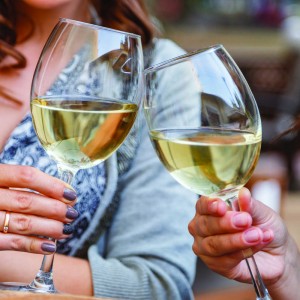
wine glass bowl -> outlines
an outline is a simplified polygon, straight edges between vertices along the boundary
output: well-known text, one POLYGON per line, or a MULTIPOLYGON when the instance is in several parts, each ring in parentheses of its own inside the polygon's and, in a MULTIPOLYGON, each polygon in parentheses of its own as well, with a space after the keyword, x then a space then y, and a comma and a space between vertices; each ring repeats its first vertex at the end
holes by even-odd
POLYGON ((58 97, 35 98, 31 103, 31 108, 35 130, 43 147, 44 147, 52 159, 63 165, 68 169, 77 170, 92 167, 98 164, 110 156, 122 143, 126 137, 134 123, 138 110, 138 104, 127 102, 122 103, 117 101, 105 100, 101 100, 94 97, 74 96, 65 96, 56 98, 58 97))
POLYGON ((54 29, 45 46, 35 72, 33 79, 31 94, 31 110, 34 127, 40 142, 51 158, 55 160, 60 168, 70 170, 74 173, 79 169, 91 167, 98 164, 110 156, 123 142, 133 125, 135 120, 142 95, 142 83, 143 61, 140 37, 136 35, 101 27, 72 20, 62 19, 54 29))
POLYGON ((261 124, 259 112, 253 95, 241 72, 226 51, 220 44, 210 48, 191 53, 150 68, 146 70, 146 98, 144 107, 152 141, 160 159, 174 178, 186 187, 201 195, 214 196, 226 199, 237 194, 239 189, 247 182, 254 170, 259 157, 261 142, 261 124), (167 84, 176 86, 180 85, 179 81, 184 79, 184 92, 172 94, 174 107, 165 106, 167 99, 160 99, 155 82, 167 77, 173 78, 173 82, 167 84))
MULTIPOLYGON (((227 202, 233 209, 238 209, 236 200, 240 188, 245 185, 251 176, 258 161, 261 147, 262 132, 260 114, 254 97, 243 75, 232 58, 222 45, 216 45, 211 47, 203 49, 180 56, 149 68, 145 70, 145 76, 146 94, 144 102, 144 110, 149 130, 150 138, 160 160, 173 177, 182 185, 200 195, 220 198, 227 202), (167 89, 167 98, 162 99, 160 87, 163 82, 167 82, 163 89, 167 89)), ((249 270, 254 278, 254 284, 259 297, 268 295, 255 265, 254 270, 249 270)), ((249 250, 246 255, 253 257, 249 250)), ((258 299, 272 299, 263 297, 258 299)))

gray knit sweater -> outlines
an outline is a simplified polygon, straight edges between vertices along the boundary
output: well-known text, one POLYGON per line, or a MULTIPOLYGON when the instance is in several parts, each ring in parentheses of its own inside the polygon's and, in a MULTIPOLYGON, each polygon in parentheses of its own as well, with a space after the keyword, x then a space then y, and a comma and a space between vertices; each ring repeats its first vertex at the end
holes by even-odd
MULTIPOLYGON (((116 299, 193 299, 191 287, 194 277, 196 259, 192 251, 192 239, 187 230, 188 223, 194 214, 194 209, 196 196, 179 185, 167 172, 157 158, 149 139, 145 122, 143 116, 140 116, 139 125, 140 134, 134 149, 133 158, 125 172, 118 170, 118 160, 122 160, 122 153, 128 153, 130 137, 120 149, 118 154, 111 157, 106 163, 107 187, 95 217, 83 237, 83 242, 88 240, 94 234, 93 242, 88 251, 88 258, 90 262, 93 276, 95 296, 110 297, 116 299), (108 217, 108 228, 104 233, 98 225, 104 214, 114 210, 113 202, 118 203, 110 224, 110 217, 108 217), (100 237, 96 233, 103 233, 100 237)), ((183 50, 168 40, 157 40, 152 56, 152 65, 182 54, 183 50)), ((184 81, 182 81, 182 92, 184 97, 184 81)), ((180 90, 180 80, 176 89, 180 90)))
MULTIPOLYGON (((95 296, 119 299, 158 299, 180 300, 193 298, 191 287, 194 278, 196 258, 192 251, 192 239, 187 230, 188 223, 193 216, 196 196, 175 182, 159 161, 149 139, 144 118, 141 111, 137 124, 117 153, 110 157, 104 164, 105 184, 101 196, 100 205, 96 207, 90 220, 85 226, 83 231, 73 243, 68 255, 88 258, 91 266, 95 296)), ((49 158, 36 146, 37 141, 28 115, 14 132, 0 156, 0 163, 26 164, 38 167, 50 174, 54 174, 53 167, 49 165, 49 158)), ((151 53, 146 52, 151 58, 151 63, 155 64, 183 53, 183 50, 170 41, 161 39, 156 41, 151 53)), ((184 88, 186 83, 182 80, 178 80, 178 84, 175 88, 185 96, 184 88)), ((160 87, 166 93, 166 97, 172 86, 166 87, 167 83, 165 78, 160 87)))

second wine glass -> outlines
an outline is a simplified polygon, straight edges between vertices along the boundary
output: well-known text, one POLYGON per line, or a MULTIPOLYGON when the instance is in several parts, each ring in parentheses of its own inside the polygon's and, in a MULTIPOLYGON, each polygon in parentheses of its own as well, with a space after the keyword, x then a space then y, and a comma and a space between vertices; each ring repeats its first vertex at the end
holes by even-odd
MULTIPOLYGON (((244 77, 234 61, 222 45, 218 45, 181 56, 151 67, 145 71, 146 83, 146 95, 144 105, 144 109, 149 129, 150 138, 160 160, 173 177, 182 185, 200 195, 220 198, 227 202, 233 210, 238 210, 237 196, 240 188, 245 185, 252 174, 258 161, 260 152, 262 135, 260 115, 253 95, 244 77), (167 82, 168 98, 161 99, 158 82, 167 82)), ((263 300, 271 299, 260 275, 251 249, 247 249, 244 253, 258 299, 263 300)))
MULTIPOLYGON (((61 19, 52 32, 45 45, 37 64, 33 79, 31 93, 31 109, 33 125, 40 143, 48 154, 57 164, 59 177, 70 185, 77 170, 93 167, 102 162, 118 149, 132 129, 136 118, 143 93, 143 54, 140 36, 68 19, 61 19)), ((9 284, 14 289, 44 293, 57 293, 53 280, 52 268, 54 255, 45 255, 40 269, 33 281, 28 285, 9 284)))

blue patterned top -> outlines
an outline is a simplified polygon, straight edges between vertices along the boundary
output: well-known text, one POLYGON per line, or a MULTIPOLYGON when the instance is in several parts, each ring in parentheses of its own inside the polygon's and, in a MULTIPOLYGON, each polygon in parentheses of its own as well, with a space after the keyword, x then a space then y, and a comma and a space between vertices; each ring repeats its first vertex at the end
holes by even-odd
MULTIPOLYGON (((79 217, 72 223, 75 228, 73 235, 69 238, 64 240, 59 240, 57 244, 57 252, 64 254, 69 254, 79 240, 81 235, 88 227, 100 203, 106 187, 107 176, 105 169, 104 162, 94 167, 78 171, 72 183, 78 195, 78 201, 75 205, 75 209, 79 212, 79 217)), ((33 127, 31 115, 28 113, 13 132, 2 153, 0 153, 0 163, 24 165, 33 166, 52 176, 58 177, 58 171, 55 162, 51 160, 39 142, 33 127)), ((47 96, 70 94, 75 89, 80 89, 88 96, 92 90, 94 95, 101 92, 104 88, 101 83, 100 79, 102 74, 100 69, 86 77, 83 71, 85 67, 85 58, 89 53, 89 48, 86 46, 73 56, 72 60, 62 71, 47 92, 47 96)), ((128 167, 135 151, 137 126, 134 125, 126 141, 118 152, 117 158, 118 162, 118 170, 121 175, 128 167)), ((117 93, 118 89, 116 85, 114 89, 117 93)))
MULTIPOLYGON (((83 232, 88 226, 96 210, 99 205, 106 186, 106 177, 104 165, 103 163, 91 168, 78 171, 78 172, 73 180, 72 186, 76 189, 78 196, 78 201, 75 205, 75 209, 79 212, 79 217, 72 223, 75 227, 74 233, 70 238, 58 241, 57 246, 57 252, 61 253, 68 254, 72 248, 77 242, 83 232)), ((35 133, 32 122, 31 115, 28 113, 18 126, 13 132, 0 155, 0 163, 6 164, 27 165, 35 167, 50 175, 58 177, 58 173, 55 162, 51 160, 40 144, 35 133)))

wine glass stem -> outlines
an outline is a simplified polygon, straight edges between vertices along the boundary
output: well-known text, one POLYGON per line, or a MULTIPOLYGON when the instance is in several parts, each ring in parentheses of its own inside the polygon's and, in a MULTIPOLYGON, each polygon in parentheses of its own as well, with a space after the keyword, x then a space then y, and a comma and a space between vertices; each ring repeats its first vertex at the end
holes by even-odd
MULTIPOLYGON (((54 254, 49 254, 51 255, 44 255, 41 266, 34 279, 29 285, 29 289, 34 292, 45 293, 57 293, 57 291, 54 285, 53 278, 52 268, 53 269, 54 254)), ((56 240, 48 238, 50 239, 48 240, 53 240, 56 245, 56 240)))
MULTIPOLYGON (((54 285, 53 278, 53 272, 54 253, 49 255, 44 255, 41 266, 34 279, 29 285, 29 289, 34 292, 45 293, 58 293, 54 285)), ((73 178, 76 172, 76 171, 63 168, 62 166, 58 165, 59 178, 67 183, 67 184, 71 184, 73 178)), ((56 245, 55 239, 49 238, 49 240, 54 241, 56 245)))
POLYGON ((66 169, 60 165, 58 165, 59 178, 68 184, 71 185, 72 180, 76 173, 76 170, 66 169))
MULTIPOLYGON (((248 249, 243 251, 245 258, 246 263, 251 276, 252 281, 256 294, 256 300, 272 300, 272 299, 265 285, 261 276, 258 268, 251 248, 248 249)), ((233 211, 238 211, 240 210, 238 202, 238 198, 234 196, 234 197, 230 198, 226 200, 227 203, 233 211)))

